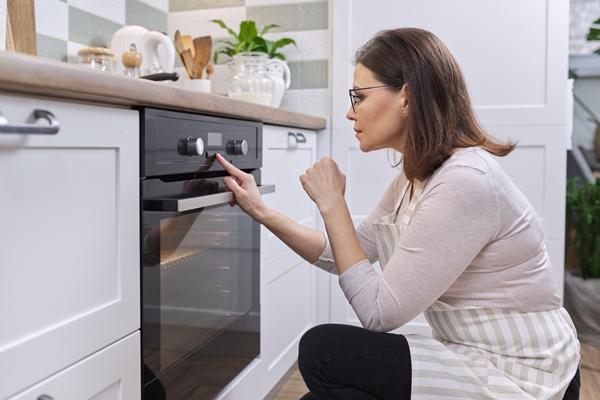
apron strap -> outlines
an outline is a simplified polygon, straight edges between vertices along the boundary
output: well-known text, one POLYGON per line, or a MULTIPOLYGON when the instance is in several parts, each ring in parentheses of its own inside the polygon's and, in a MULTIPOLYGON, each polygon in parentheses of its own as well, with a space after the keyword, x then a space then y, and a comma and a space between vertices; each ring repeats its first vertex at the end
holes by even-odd
POLYGON ((424 187, 428 180, 428 178, 423 181, 417 181, 413 194, 412 198, 407 209, 406 209, 402 219, 402 225, 409 225, 413 215, 415 207, 420 195, 422 194, 424 187))

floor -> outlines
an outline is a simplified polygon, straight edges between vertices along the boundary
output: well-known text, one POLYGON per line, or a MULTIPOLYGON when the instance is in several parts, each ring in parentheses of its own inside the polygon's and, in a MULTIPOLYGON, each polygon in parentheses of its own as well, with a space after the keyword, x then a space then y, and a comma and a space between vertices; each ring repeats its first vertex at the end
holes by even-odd
MULTIPOLYGON (((591 345, 586 343, 580 343, 582 344, 580 369, 581 375, 581 385, 580 400, 600 400, 600 351, 591 345)), ((299 372, 296 363, 286 374, 282 379, 264 400, 298 400, 308 391, 299 372)))

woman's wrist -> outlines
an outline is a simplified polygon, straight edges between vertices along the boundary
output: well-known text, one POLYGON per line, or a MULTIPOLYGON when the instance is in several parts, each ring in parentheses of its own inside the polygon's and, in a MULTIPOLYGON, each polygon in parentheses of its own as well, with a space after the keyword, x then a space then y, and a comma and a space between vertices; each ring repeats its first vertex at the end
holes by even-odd
POLYGON ((345 200, 343 196, 336 196, 334 197, 329 197, 326 199, 317 203, 316 203, 320 213, 324 218, 330 214, 336 213, 343 207, 347 207, 345 200))

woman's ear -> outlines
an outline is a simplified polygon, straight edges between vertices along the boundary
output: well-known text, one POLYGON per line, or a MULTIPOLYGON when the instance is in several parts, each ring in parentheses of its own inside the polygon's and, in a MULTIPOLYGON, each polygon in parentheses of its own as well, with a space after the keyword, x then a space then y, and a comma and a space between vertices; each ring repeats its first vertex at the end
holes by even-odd
POLYGON ((403 108, 403 113, 406 114, 408 113, 409 99, 409 95, 408 84, 404 84, 400 92, 399 91, 400 97, 399 101, 400 99, 402 110, 403 108))

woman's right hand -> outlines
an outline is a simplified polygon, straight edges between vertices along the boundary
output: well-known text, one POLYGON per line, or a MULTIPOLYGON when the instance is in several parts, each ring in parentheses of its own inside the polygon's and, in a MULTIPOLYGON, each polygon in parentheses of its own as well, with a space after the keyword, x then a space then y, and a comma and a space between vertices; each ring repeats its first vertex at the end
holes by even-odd
POLYGON ((221 154, 217 153, 216 157, 218 161, 231 176, 223 178, 226 189, 234 194, 235 200, 229 203, 233 208, 237 203, 243 211, 254 219, 260 222, 260 216, 266 208, 259 191, 253 176, 240 170, 225 160, 221 154))

